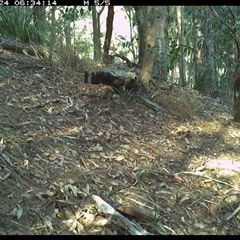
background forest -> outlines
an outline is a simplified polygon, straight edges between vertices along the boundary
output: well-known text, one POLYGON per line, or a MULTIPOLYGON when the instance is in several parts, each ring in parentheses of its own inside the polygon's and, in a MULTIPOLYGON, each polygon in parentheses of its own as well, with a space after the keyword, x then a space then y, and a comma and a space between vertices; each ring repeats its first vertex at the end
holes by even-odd
MULTIPOLYGON (((119 20, 114 18, 114 7, 95 7, 72 6, 64 7, 8 7, 0 7, 1 37, 14 39, 24 43, 33 44, 42 49, 39 54, 51 59, 60 60, 65 66, 70 65, 81 71, 85 70, 83 60, 108 62, 105 56, 119 54, 126 57, 138 66, 142 71, 141 77, 145 82, 162 80, 183 85, 209 95, 220 98, 223 103, 232 105, 234 94, 233 87, 238 60, 238 36, 239 32, 238 25, 238 6, 217 6, 213 8, 206 6, 175 6, 150 8, 138 6, 122 6, 120 15, 125 16, 127 25, 120 25, 124 29, 129 29, 128 36, 119 34, 112 36, 112 32, 119 20), (150 76, 144 76, 148 70, 143 65, 145 55, 150 53, 154 54, 154 69, 150 71, 150 76), (147 11, 154 11, 152 21, 147 11), (111 17, 106 18, 106 10, 111 17), (107 28, 107 32, 102 30, 107 28), (105 14, 103 19, 103 10, 105 14)), ((120 63, 123 59, 117 58, 116 62, 120 63)))
POLYGON ((27 6, 0 6, 0 219, 0 235, 7 235, 200 235, 240 235, 240 127, 240 53, 239 24, 240 8, 235 6, 27 6))

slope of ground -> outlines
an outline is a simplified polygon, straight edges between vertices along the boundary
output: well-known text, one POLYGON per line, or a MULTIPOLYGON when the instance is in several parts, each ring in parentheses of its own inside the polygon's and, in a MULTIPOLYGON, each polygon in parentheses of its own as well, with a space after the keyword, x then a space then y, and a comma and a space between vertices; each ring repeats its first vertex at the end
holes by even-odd
MULTIPOLYGON (((215 100, 199 96, 195 97, 196 111, 190 120, 179 118, 179 114, 175 115, 176 109, 171 110, 171 106, 164 106, 166 111, 156 111, 130 94, 115 94, 109 86, 84 84, 82 74, 64 70, 59 67, 50 67, 48 63, 35 58, 1 52, 0 57, 0 190, 0 234, 92 234, 130 234, 121 222, 108 220, 108 216, 99 213, 91 196, 96 194, 130 220, 152 234, 240 234, 239 194, 240 170, 239 125, 232 122, 232 118, 224 107, 215 100), (123 211, 128 207, 129 212, 123 211)), ((159 104, 163 103, 155 88, 149 95, 149 99, 159 104)))

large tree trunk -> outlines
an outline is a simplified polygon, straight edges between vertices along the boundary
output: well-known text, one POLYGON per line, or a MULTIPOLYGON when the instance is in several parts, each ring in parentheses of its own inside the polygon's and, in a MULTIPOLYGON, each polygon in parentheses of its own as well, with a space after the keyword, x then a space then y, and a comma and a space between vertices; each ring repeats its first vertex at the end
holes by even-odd
POLYGON ((194 58, 193 56, 194 64, 194 72, 195 76, 194 77, 195 81, 194 85, 194 89, 198 90, 202 92, 203 92, 204 88, 203 90, 204 85, 203 80, 200 76, 201 76, 201 72, 202 56, 201 48, 199 43, 200 43, 202 35, 200 22, 199 15, 201 6, 196 6, 195 10, 193 13, 194 34, 194 58))
POLYGON ((111 40, 113 27, 114 11, 114 6, 108 6, 108 14, 106 24, 106 32, 104 44, 103 49, 103 63, 108 64, 111 62, 110 55, 109 57, 109 52, 111 40))
POLYGON ((136 19, 138 28, 138 36, 139 40, 138 41, 139 43, 138 48, 139 46, 138 60, 138 64, 139 68, 141 68, 143 64, 145 52, 146 46, 146 42, 147 24, 147 7, 145 6, 133 6, 135 10, 136 15, 136 19))
POLYGON ((134 24, 133 23, 134 21, 133 16, 136 15, 135 12, 134 8, 131 6, 124 6, 125 12, 128 18, 130 29, 130 40, 131 44, 129 46, 129 51, 132 53, 133 57, 133 62, 136 62, 138 58, 137 57, 135 51, 135 47, 133 43, 134 37, 134 33, 133 28, 134 24))
POLYGON ((43 44, 43 40, 44 32, 43 34, 44 28, 45 23, 46 25, 46 13, 45 15, 46 6, 36 6, 35 5, 33 14, 33 18, 35 25, 36 29, 38 30, 37 33, 36 39, 33 40, 37 43, 35 44, 43 44))
POLYGON ((184 43, 184 23, 182 13, 182 6, 177 6, 177 15, 178 33, 179 42, 180 52, 179 67, 180 83, 182 86, 186 86, 186 82, 185 67, 184 49, 183 47, 184 43))
POLYGON ((55 12, 57 7, 56 6, 52 6, 51 13, 51 29, 50 42, 49 59, 52 64, 53 51, 56 34, 55 31, 55 12))
POLYGON ((154 63, 155 53, 155 16, 154 18, 155 11, 155 7, 151 6, 147 6, 147 13, 148 17, 147 18, 148 26, 146 42, 146 51, 145 51, 143 64, 140 75, 140 79, 144 86, 147 87, 152 75, 154 63))
POLYGON ((92 6, 92 10, 93 28, 93 37, 94 57, 94 61, 99 61, 101 58, 101 50, 100 27, 100 16, 104 9, 104 6, 102 6, 101 10, 98 12, 96 8, 97 8, 96 6, 92 6))
POLYGON ((72 23, 69 20, 65 19, 64 24, 64 30, 66 46, 66 51, 64 55, 65 55, 67 64, 69 64, 71 60, 72 46, 71 42, 72 40, 72 29, 70 25, 72 23))
MULTIPOLYGON (((208 73, 208 83, 206 83, 207 91, 209 92, 213 92, 217 91, 217 86, 215 70, 214 65, 213 51, 214 53, 213 47, 213 43, 212 36, 213 32, 212 25, 212 20, 211 18, 206 20, 205 28, 206 54, 206 61, 208 73)), ((211 16, 211 11, 209 7, 210 6, 205 6, 205 10, 206 16, 211 16)))
POLYGON ((155 67, 154 71, 154 75, 158 80, 163 81, 167 81, 168 75, 168 47, 167 43, 168 37, 168 23, 169 11, 168 6, 155 6, 155 43, 156 49, 155 62, 154 67, 155 67))
POLYGON ((240 122, 240 66, 238 66, 237 71, 236 78, 234 84, 234 110, 233 108, 234 112, 234 121, 239 122, 240 122))

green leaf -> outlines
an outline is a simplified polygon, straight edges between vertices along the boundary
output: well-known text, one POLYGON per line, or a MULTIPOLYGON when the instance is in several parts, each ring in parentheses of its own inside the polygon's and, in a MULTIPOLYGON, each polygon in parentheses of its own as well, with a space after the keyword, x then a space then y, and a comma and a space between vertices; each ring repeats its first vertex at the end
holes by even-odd
POLYGON ((240 94, 239 91, 236 91, 235 93, 235 97, 238 98, 240 94))
POLYGON ((84 13, 84 11, 82 7, 80 10, 81 17, 84 13))
POLYGON ((18 219, 22 216, 23 210, 21 206, 17 204, 17 213, 16 214, 18 219))

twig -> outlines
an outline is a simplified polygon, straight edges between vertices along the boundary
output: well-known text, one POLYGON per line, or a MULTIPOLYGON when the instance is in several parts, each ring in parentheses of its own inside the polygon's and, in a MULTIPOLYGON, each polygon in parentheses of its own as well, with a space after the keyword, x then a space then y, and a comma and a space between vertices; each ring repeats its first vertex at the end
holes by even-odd
POLYGON ((48 104, 53 103, 57 103, 61 101, 58 99, 50 99, 48 100, 47 100, 40 104, 33 105, 32 108, 41 108, 48 104))
POLYGON ((228 216, 226 220, 228 221, 229 220, 233 217, 238 213, 239 210, 240 212, 240 203, 239 205, 230 216, 228 216))
POLYGON ((226 185, 232 187, 232 185, 222 181, 215 179, 212 178, 204 175, 202 175, 196 172, 180 172, 176 174, 188 174, 196 176, 199 176, 204 178, 209 179, 216 182, 226 185))
POLYGON ((143 100, 144 103, 149 106, 153 109, 157 111, 163 112, 164 110, 165 109, 161 106, 143 97, 139 96, 138 97, 142 100, 143 100))

